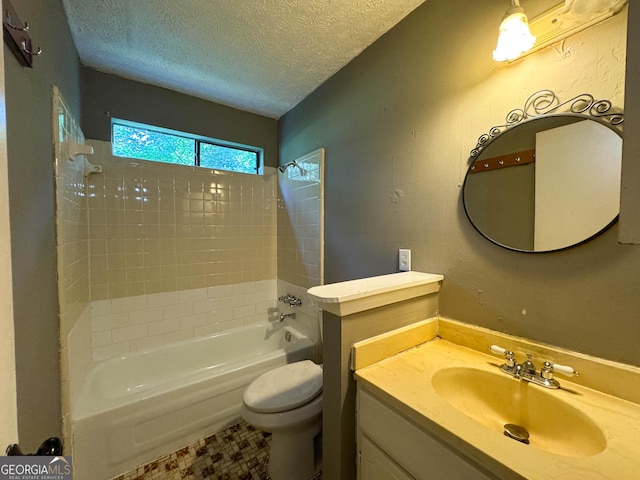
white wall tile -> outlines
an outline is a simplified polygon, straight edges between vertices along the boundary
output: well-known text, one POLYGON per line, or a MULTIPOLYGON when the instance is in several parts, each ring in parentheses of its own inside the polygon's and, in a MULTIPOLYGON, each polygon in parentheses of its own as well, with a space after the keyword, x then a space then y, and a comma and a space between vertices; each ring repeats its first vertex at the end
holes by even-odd
POLYGON ((203 313, 199 314, 191 315, 180 318, 180 330, 192 329, 192 328, 204 326, 208 324, 208 317, 207 313, 203 313))
POLYGON ((111 330, 107 330, 103 331, 93 332, 91 336, 91 344, 93 348, 101 347, 112 344, 111 330))
POLYGON ((193 313, 193 304, 187 303, 183 303, 185 304, 169 305, 163 307, 163 319, 178 319, 185 315, 189 315, 193 313))
POLYGON ((194 338, 201 338, 210 336, 220 332, 221 329, 219 324, 210 324, 200 327, 194 328, 194 338))
POLYGON ((132 352, 138 352, 152 349, 157 348, 164 345, 164 335, 156 335, 137 339, 131 340, 130 344, 130 348, 132 352))
MULTIPOLYGON (((255 303, 255 311, 258 312, 263 312, 267 313, 271 310, 279 308, 278 307, 278 305, 276 301, 269 301, 265 302, 255 303)), ((297 311, 295 307, 293 311, 297 311)))
POLYGON ((100 347, 93 349, 93 360, 96 361, 105 360, 107 359, 124 355, 130 352, 130 346, 129 342, 124 342, 122 343, 114 344, 104 347, 100 347))
POLYGON ((180 331, 176 332, 168 333, 164 335, 164 340, 165 344, 167 344, 184 341, 193 339, 194 335, 193 328, 188 330, 180 331))
POLYGON ((223 321, 216 324, 217 325, 218 325, 221 331, 229 330, 232 329, 244 326, 243 319, 241 318, 237 318, 239 319, 232 319, 227 321, 223 321))
POLYGON ((94 361, 125 353, 141 351, 189 338, 206 336, 222 330, 269 321, 269 313, 278 307, 277 297, 278 283, 274 278, 255 282, 247 282, 219 287, 200 288, 171 292, 151 294, 92 302, 91 335, 94 361))
POLYGON ((220 310, 231 309, 236 306, 236 302, 235 297, 225 297, 219 298, 212 299, 213 305, 215 310, 220 310))
POLYGON ((207 298, 207 288, 201 288, 199 289, 185 290, 179 292, 180 303, 192 303, 197 301, 206 300, 207 298))
POLYGON ((139 296, 127 297, 120 298, 116 298, 111 300, 111 305, 112 313, 130 312, 138 310, 143 310, 147 308, 147 297, 143 295, 139 296))
POLYGON ((255 282, 244 282, 246 283, 235 284, 233 285, 233 289, 232 293, 235 297, 236 295, 249 294, 255 292, 256 288, 255 282))
POLYGON ((243 317, 243 323, 245 326, 263 323, 268 320, 267 319, 267 312, 263 312, 263 313, 256 314, 248 316, 243 317))
POLYGON ((171 319, 167 320, 163 320, 152 322, 148 324, 148 335, 151 336, 165 334, 165 333, 178 331, 180 327, 179 321, 175 319, 171 319))
POLYGON ((128 313, 120 313, 118 314, 113 314, 102 316, 97 317, 93 317, 91 323, 93 332, 101 331, 106 330, 128 326, 130 325, 130 317, 128 313))
POLYGON ((207 299, 209 300, 197 301, 193 303, 193 314, 202 313, 207 313, 211 312, 215 310, 215 300, 211 299, 207 299))
POLYGON ((92 316, 100 316, 107 315, 112 313, 111 308, 111 300, 99 300, 91 303, 92 311, 92 316))
POLYGON ((237 307, 233 308, 233 317, 236 318, 243 318, 249 316, 251 316, 255 314, 255 306, 253 305, 244 305, 246 306, 237 307))
POLYGON ((209 323, 221 323, 228 322, 234 319, 233 313, 233 309, 220 309, 210 313, 209 316, 209 323))
POLYGON ((177 304, 180 302, 179 292, 165 292, 161 293, 152 294, 148 295, 148 307, 163 306, 177 304))
POLYGON ((149 323, 161 320, 163 317, 163 306, 157 306, 159 307, 154 307, 143 310, 135 311, 130 313, 131 323, 134 324, 149 323))
POLYGON ((114 343, 129 341, 135 339, 142 338, 147 336, 147 327, 146 323, 141 325, 136 325, 120 328, 116 328, 111 331, 112 339, 114 343))
POLYGON ((263 206, 276 204, 276 174, 258 176, 230 173, 220 174, 216 171, 200 168, 148 162, 111 156, 109 142, 91 141, 96 151, 102 150, 104 154, 100 160, 105 174, 91 177, 87 180, 90 197, 88 202, 88 240, 87 244, 99 246, 115 238, 125 242, 114 247, 95 251, 90 266, 91 295, 95 299, 130 297, 142 291, 152 292, 182 290, 182 299, 169 299, 163 295, 154 298, 149 306, 163 306, 181 301, 188 303, 196 300, 187 285, 213 287, 227 279, 219 274, 217 261, 210 259, 211 252, 222 251, 229 264, 231 278, 245 278, 256 280, 276 276, 276 262, 245 262, 246 258, 267 254, 270 259, 276 256, 276 209, 268 209, 263 206), (144 209, 134 196, 123 200, 120 190, 134 188, 147 179, 157 185, 145 192, 144 209), (145 269, 135 260, 131 266, 127 261, 143 254, 145 269), (216 195, 216 201, 202 199, 203 193, 216 195), (209 192, 214 181, 216 192, 209 192), (142 240, 144 247, 142 251, 137 240, 142 240), (114 274, 115 264, 121 272, 114 274), (218 212, 212 213, 214 204, 218 212), (97 259, 98 253, 105 259, 97 259))
POLYGON ((231 296, 233 293, 233 285, 222 285, 220 286, 208 287, 208 298, 225 298, 231 296))

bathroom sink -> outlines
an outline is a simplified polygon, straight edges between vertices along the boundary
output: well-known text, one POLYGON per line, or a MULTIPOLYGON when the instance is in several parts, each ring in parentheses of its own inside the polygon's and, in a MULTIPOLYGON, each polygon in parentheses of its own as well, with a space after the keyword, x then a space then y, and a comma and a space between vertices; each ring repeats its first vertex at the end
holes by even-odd
POLYGON ((498 371, 492 372, 465 367, 452 367, 437 371, 432 378, 432 384, 436 392, 458 411, 486 427, 501 433, 505 431, 505 425, 510 424, 525 429, 529 435, 527 448, 534 447, 553 454, 571 457, 584 457, 596 455, 606 448, 606 440, 601 430, 588 416, 559 397, 560 390, 547 390, 523 381, 517 380, 498 371))

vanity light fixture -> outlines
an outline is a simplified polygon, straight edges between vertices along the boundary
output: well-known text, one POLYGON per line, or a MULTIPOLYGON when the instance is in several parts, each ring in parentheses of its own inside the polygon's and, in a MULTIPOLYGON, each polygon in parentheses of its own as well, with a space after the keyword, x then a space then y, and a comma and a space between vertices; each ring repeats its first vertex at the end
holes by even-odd
POLYGON ((627 4, 629 0, 565 0, 547 11, 527 22, 527 18, 518 0, 511 0, 511 6, 506 12, 500 27, 500 33, 497 46, 493 53, 494 61, 511 61, 562 40, 589 27, 605 20, 620 12, 627 4))
POLYGON ((515 59, 532 48, 535 43, 535 38, 531 33, 529 29, 528 20, 518 0, 511 0, 511 5, 505 14, 499 28, 499 35, 496 48, 493 52, 493 59, 497 61, 510 61, 515 59))

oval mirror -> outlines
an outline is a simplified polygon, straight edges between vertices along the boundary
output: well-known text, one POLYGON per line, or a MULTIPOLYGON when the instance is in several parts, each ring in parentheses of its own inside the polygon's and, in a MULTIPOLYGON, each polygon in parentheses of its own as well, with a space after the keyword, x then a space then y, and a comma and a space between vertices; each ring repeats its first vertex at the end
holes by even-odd
POLYGON ((470 164, 463 186, 463 204, 467 215, 475 229, 492 242, 508 249, 525 252, 548 252, 567 248, 583 243, 604 231, 617 220, 619 209, 622 144, 622 136, 619 127, 624 119, 621 113, 611 113, 611 104, 607 101, 596 101, 588 94, 581 95, 561 104, 553 92, 545 89, 529 97, 524 108, 510 111, 505 125, 493 127, 489 133, 481 136, 475 149, 471 151, 470 164))

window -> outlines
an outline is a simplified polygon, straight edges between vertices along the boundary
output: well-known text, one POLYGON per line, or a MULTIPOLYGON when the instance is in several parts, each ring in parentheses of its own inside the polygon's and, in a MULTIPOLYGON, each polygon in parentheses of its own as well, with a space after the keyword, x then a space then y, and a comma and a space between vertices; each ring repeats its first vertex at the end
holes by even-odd
POLYGON ((151 126, 117 119, 112 119, 112 151, 114 156, 124 157, 183 165, 198 166, 244 173, 258 174, 263 149, 255 147, 245 146, 151 126))

